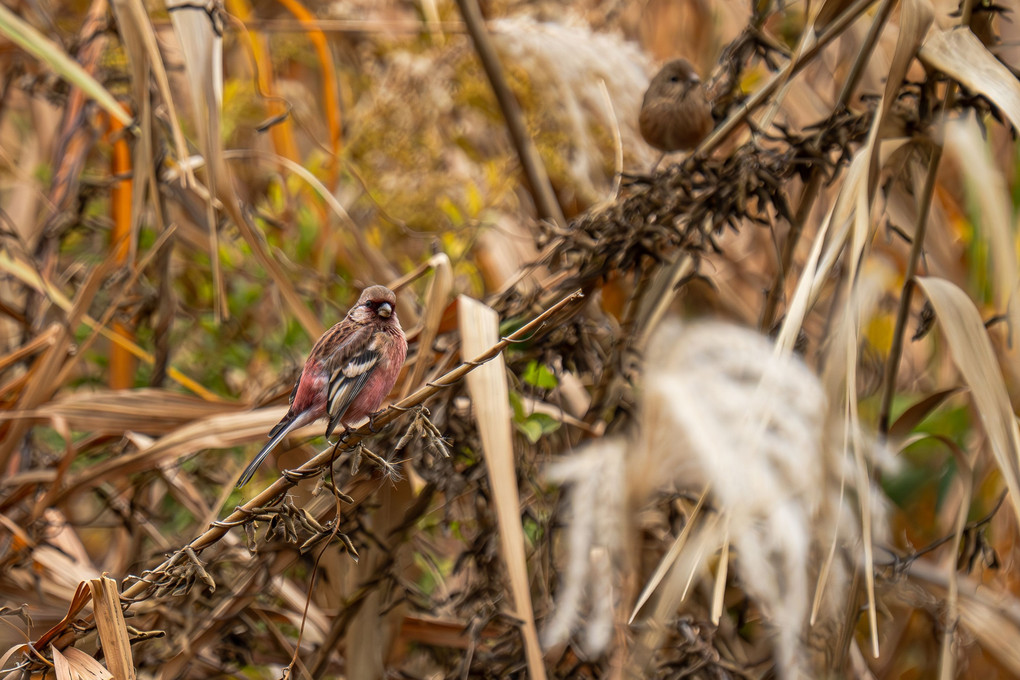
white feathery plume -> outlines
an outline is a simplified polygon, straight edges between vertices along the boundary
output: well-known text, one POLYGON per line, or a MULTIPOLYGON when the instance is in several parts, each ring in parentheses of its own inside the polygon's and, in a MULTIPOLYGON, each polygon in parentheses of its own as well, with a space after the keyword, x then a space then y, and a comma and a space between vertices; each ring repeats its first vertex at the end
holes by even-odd
MULTIPOLYGON (((844 422, 830 407, 820 380, 799 358, 775 352, 774 342, 754 331, 718 321, 682 325, 674 321, 664 323, 651 342, 642 383, 643 393, 635 438, 604 440, 550 467, 550 479, 570 486, 567 566, 554 613, 544 632, 547 646, 565 641, 583 621, 587 651, 604 652, 611 642, 611 616, 589 594, 587 613, 583 593, 612 594, 620 576, 596 565, 626 565, 626 526, 634 521, 630 513, 641 509, 665 488, 710 489, 708 504, 720 516, 701 530, 697 542, 670 551, 671 567, 684 571, 668 578, 674 583, 703 575, 706 566, 724 544, 731 545, 737 582, 758 605, 775 632, 776 660, 782 677, 810 676, 803 644, 815 577, 836 535, 841 557, 828 574, 825 617, 834 615, 846 584, 844 562, 855 559, 860 522, 852 517, 853 505, 840 500, 845 489, 853 489, 853 476, 842 476, 853 460, 844 453, 843 429, 828 426, 844 422)), ((862 435, 867 457, 874 458, 875 441, 862 435)), ((674 616, 677 608, 655 606, 656 616, 674 616)), ((648 587, 651 592, 670 569, 664 568, 648 587)))

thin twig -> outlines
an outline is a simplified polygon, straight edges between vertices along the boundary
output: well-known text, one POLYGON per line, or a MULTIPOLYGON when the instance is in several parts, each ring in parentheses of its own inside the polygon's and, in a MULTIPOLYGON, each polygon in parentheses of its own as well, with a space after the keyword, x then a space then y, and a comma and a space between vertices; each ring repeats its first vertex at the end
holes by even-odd
POLYGON ((519 105, 507 83, 497 54, 486 29, 482 15, 476 0, 457 0, 457 4, 505 120, 540 218, 552 221, 562 229, 567 223, 551 185, 548 175, 532 140, 528 134, 519 105))

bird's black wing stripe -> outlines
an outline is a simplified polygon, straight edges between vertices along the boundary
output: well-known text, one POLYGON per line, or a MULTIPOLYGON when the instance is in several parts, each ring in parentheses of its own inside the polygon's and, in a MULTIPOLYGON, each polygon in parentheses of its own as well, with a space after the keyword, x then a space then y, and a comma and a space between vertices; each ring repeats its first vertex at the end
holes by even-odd
POLYGON ((354 357, 348 362, 335 370, 331 379, 328 392, 328 405, 329 423, 325 436, 330 436, 376 367, 381 355, 373 349, 367 349, 354 357))

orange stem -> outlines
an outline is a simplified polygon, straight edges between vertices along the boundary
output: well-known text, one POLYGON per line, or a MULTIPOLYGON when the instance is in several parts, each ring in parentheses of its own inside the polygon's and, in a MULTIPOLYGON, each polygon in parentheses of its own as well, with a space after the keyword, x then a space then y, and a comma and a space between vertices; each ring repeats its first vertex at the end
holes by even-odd
MULTIPOLYGON (((112 138, 111 173, 115 176, 125 176, 115 182, 111 190, 110 205, 111 217, 113 224, 110 241, 112 258, 121 266, 126 265, 130 256, 133 181, 130 176, 132 169, 131 155, 126 136, 122 134, 123 126, 118 120, 110 119, 108 138, 112 138)), ((109 369, 109 384, 112 389, 126 389, 134 386, 136 358, 121 345, 115 343, 110 346, 109 369)), ((116 319, 111 325, 112 331, 132 340, 134 339, 133 328, 116 319)))

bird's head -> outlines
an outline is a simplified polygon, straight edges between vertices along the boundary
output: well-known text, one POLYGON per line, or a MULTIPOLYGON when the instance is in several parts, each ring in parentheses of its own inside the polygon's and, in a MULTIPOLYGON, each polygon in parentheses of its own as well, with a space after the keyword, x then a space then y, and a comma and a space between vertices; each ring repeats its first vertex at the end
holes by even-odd
POLYGON ((649 86, 649 93, 661 96, 676 97, 684 94, 700 82, 700 78, 692 65, 686 59, 676 59, 666 63, 652 79, 649 86))
POLYGON ((391 320, 396 321, 396 302, 395 293, 383 286, 376 285, 364 289, 357 303, 350 313, 355 320, 361 323, 366 323, 377 320, 391 320))

